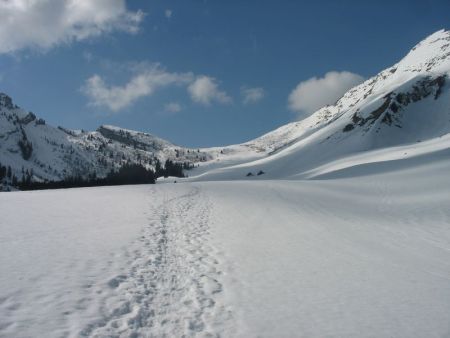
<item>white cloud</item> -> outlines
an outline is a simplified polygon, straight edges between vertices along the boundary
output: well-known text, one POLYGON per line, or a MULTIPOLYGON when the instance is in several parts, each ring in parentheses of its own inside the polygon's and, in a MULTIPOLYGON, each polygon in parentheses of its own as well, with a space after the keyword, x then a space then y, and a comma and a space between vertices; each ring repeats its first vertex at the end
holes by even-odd
POLYGON ((193 101, 204 105, 208 105, 215 101, 222 104, 231 103, 232 99, 225 92, 220 90, 217 82, 214 78, 202 75, 197 77, 188 87, 188 91, 190 94, 193 101))
MULTIPOLYGON (((214 102, 224 104, 232 102, 232 99, 223 91, 219 89, 218 81, 214 78, 203 75, 199 76, 195 76, 192 72, 180 73, 169 72, 158 64, 152 64, 145 62, 120 64, 105 61, 103 64, 111 73, 131 73, 131 76, 125 84, 119 85, 108 84, 102 76, 95 74, 86 80, 84 84, 80 89, 82 93, 88 97, 90 106, 99 107, 105 107, 114 112, 117 112, 131 105, 137 100, 141 98, 150 96, 154 93, 156 89, 177 85, 186 87, 193 101, 205 105, 209 105, 214 102)), ((181 111, 182 108, 180 104, 173 102, 165 105, 164 112, 169 113, 175 113, 181 111)))
POLYGON ((259 87, 252 88, 246 87, 241 87, 241 94, 243 97, 243 103, 246 104, 255 103, 259 101, 264 97, 265 93, 264 89, 259 87))
POLYGON ((172 114, 180 112, 182 109, 181 105, 178 103, 174 102, 170 102, 164 106, 164 111, 168 113, 172 113, 172 114))
POLYGON ((132 12, 127 10, 125 0, 0 0, 0 53, 9 53, 28 48, 48 49, 58 44, 82 40, 116 30, 120 30, 130 33, 136 33, 139 29, 139 25, 145 15, 142 11, 132 12))
POLYGON ((109 108, 111 111, 116 112, 130 105, 140 98, 152 95, 156 89, 173 85, 180 85, 192 82, 193 78, 193 73, 171 73, 166 71, 157 64, 150 65, 148 64, 141 64, 132 67, 133 75, 125 85, 121 86, 108 85, 101 76, 96 74, 86 80, 85 85, 80 89, 90 100, 89 104, 93 106, 109 108))
POLYGON ((165 17, 168 19, 170 19, 172 17, 173 11, 170 9, 166 9, 164 13, 165 13, 165 17))
POLYGON ((357 74, 346 71, 339 72, 335 71, 332 71, 325 74, 323 78, 314 77, 299 83, 296 87, 290 94, 288 100, 288 105, 291 110, 300 113, 300 116, 308 115, 312 113, 326 105, 335 103, 346 91, 365 80, 364 78, 357 74))

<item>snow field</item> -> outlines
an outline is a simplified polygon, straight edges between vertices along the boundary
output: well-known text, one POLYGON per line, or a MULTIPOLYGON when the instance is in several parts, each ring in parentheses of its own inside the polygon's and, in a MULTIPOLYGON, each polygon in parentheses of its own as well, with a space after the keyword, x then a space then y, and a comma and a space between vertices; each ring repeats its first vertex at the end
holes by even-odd
POLYGON ((4 253, 0 261, 0 267, 3 272, 0 281, 0 336, 30 337, 140 337, 227 334, 233 332, 233 317, 223 292, 220 252, 210 243, 209 214, 211 206, 197 186, 161 185, 75 189, 6 194, 12 197, 1 200, 0 211, 5 216, 0 223, 0 240, 4 253), (20 207, 29 205, 27 212, 19 214, 20 207))
POLYGON ((4 194, 0 204, 2 249, 9 254, 1 256, 0 303, 0 336, 29 337, 157 337, 166 336, 209 337, 213 336, 236 337, 441 337, 450 334, 450 197, 448 185, 449 161, 437 161, 424 165, 350 178, 307 181, 211 182, 103 188, 93 188, 4 194), (24 205, 34 205, 25 213, 16 212, 24 205))

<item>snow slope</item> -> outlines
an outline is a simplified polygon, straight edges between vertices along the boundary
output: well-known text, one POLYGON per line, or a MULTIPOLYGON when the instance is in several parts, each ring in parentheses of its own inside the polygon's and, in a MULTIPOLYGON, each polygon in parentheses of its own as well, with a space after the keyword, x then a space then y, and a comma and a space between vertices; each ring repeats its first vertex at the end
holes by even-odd
MULTIPOLYGON (((401 61, 358 86, 348 91, 335 105, 324 107, 306 119, 283 127, 252 142, 252 144, 274 144, 274 150, 268 156, 236 165, 220 167, 197 176, 197 180, 274 179, 296 179, 311 177, 310 172, 329 163, 353 157, 360 153, 380 149, 392 154, 391 147, 406 146, 415 147, 418 142, 429 141, 436 145, 437 149, 448 146, 447 138, 441 137, 450 133, 450 32, 442 30, 430 36, 416 46, 401 61), (264 176, 246 178, 248 173, 257 174, 262 169, 264 176), (273 140, 290 140, 284 144, 273 140), (441 140, 446 144, 438 145, 441 140)), ((397 155, 396 160, 404 157, 397 155)))
POLYGON ((164 336, 309 337, 444 337, 450 333, 450 208, 449 178, 450 160, 446 160, 358 178, 300 181, 220 182, 161 184, 146 186, 75 189, 26 193, 18 192, 0 195, 0 240, 4 253, 0 259, 0 336, 12 337, 147 337, 164 336), (26 205, 26 212, 16 213, 26 205))

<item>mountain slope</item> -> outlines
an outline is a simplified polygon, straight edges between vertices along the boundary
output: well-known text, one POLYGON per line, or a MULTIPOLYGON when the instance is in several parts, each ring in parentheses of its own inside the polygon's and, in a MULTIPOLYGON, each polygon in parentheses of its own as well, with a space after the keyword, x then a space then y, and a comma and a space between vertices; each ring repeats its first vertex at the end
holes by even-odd
POLYGON ((197 162, 208 160, 210 155, 197 149, 192 149, 175 146, 169 142, 149 134, 124 129, 111 126, 100 126, 97 131, 91 132, 70 130, 62 127, 55 128, 46 124, 44 120, 36 118, 34 114, 23 110, 13 103, 11 98, 4 94, 0 94, 0 165, 11 167, 12 172, 19 180, 25 172, 32 173, 32 179, 37 181, 50 180, 61 180, 70 176, 79 176, 86 177, 92 174, 102 178, 110 171, 128 162, 141 164, 148 168, 152 168, 156 165, 156 161, 163 163, 168 159, 191 165, 197 162))
MULTIPOLYGON (((254 141, 255 144, 276 138, 276 134, 285 135, 295 135, 287 146, 280 147, 268 157, 242 164, 218 169, 198 176, 198 180, 244 179, 249 172, 255 174, 261 170, 266 173, 258 178, 307 178, 314 177, 314 169, 358 153, 381 149, 391 153, 390 160, 403 158, 404 154, 397 151, 391 151, 390 147, 408 146, 414 148, 418 142, 431 141, 440 149, 449 145, 446 138, 435 141, 450 132, 450 88, 449 84, 450 66, 450 32, 442 30, 431 35, 412 49, 400 62, 350 90, 335 104, 321 109, 303 121, 287 125, 254 141)), ((428 151, 433 152, 434 148, 427 147, 428 151)), ((409 152, 412 157, 414 152, 409 152)))
MULTIPOLYGON (((43 120, 15 105, 10 97, 0 92, 0 165, 11 168, 12 176, 16 176, 20 180, 25 173, 30 173, 34 181, 54 180, 58 181, 68 177, 78 176, 85 177, 94 176, 103 177, 112 170, 116 169, 127 163, 135 163, 154 169, 157 161, 163 164, 167 160, 186 164, 187 168, 202 165, 202 171, 229 163, 233 164, 264 157, 278 147, 283 146, 290 140, 280 136, 272 137, 268 136, 252 142, 224 147, 202 148, 195 149, 177 146, 165 140, 150 134, 107 125, 102 125, 95 131, 72 130, 61 127, 56 128, 49 125, 43 120)), ((12 183, 10 178, 3 180, 3 185, 8 187, 12 183)))
POLYGON ((428 152, 433 152, 447 147, 448 139, 442 137, 450 132, 450 32, 441 30, 428 37, 417 45, 398 63, 348 91, 333 105, 324 107, 304 120, 288 124, 246 143, 224 147, 193 149, 180 147, 152 135, 111 126, 101 126, 95 132, 76 131, 48 126, 44 121, 17 107, 7 95, 0 93, 0 164, 11 166, 13 173, 20 179, 24 171, 32 172, 32 180, 61 180, 69 176, 84 176, 95 175, 100 177, 128 162, 141 164, 149 168, 154 168, 158 160, 163 163, 166 159, 187 164, 194 168, 187 174, 196 180, 256 179, 246 174, 264 172, 258 179, 284 179, 311 178, 344 169, 343 162, 347 167, 379 161, 382 157, 391 161, 428 152), (385 154, 371 156, 376 149, 384 149, 385 154), (436 148, 430 147, 426 141, 430 141, 436 148), (357 156, 363 152, 370 152, 365 156, 357 156), (418 142, 425 142, 423 147, 419 147, 418 142))

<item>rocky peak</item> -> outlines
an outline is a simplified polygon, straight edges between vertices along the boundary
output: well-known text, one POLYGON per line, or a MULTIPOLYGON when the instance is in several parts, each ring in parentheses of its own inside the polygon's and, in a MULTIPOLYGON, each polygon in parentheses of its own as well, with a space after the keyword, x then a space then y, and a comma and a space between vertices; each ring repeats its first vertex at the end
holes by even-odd
POLYGON ((448 70, 448 65, 450 62, 450 31, 440 30, 429 36, 416 45, 399 63, 399 70, 409 72, 440 72, 443 70, 448 70))
POLYGON ((0 107, 4 107, 8 109, 12 109, 16 108, 14 104, 13 103, 12 98, 7 95, 3 93, 0 93, 0 107))

